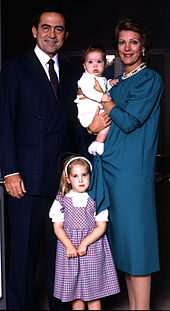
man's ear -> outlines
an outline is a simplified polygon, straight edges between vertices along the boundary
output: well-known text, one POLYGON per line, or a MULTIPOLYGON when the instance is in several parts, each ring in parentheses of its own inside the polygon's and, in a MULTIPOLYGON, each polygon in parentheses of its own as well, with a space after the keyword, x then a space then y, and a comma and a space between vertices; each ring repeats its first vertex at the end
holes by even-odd
POLYGON ((32 33, 34 38, 37 38, 37 30, 34 25, 32 28, 32 33))
POLYGON ((68 30, 65 34, 65 41, 67 38, 69 33, 68 30))

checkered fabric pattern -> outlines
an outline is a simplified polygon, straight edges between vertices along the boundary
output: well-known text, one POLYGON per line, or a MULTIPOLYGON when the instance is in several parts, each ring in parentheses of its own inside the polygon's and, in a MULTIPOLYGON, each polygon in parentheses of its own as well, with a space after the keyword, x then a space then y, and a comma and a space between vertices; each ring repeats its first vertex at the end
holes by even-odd
MULTIPOLYGON (((115 267, 106 235, 105 233, 102 237, 88 247, 87 254, 83 256, 79 256, 75 258, 67 258, 66 254, 66 250, 63 244, 58 240, 56 255, 55 286, 54 287, 54 296, 64 302, 72 301, 78 299, 85 301, 93 300, 118 293, 120 291, 115 267)), ((61 196, 57 196, 63 208, 65 222, 64 223, 64 228, 67 235, 71 240, 74 246, 77 248, 81 241, 94 229, 96 225, 94 217, 95 207, 95 203, 89 196, 86 207, 73 207, 72 198, 68 197, 61 198, 61 196)))

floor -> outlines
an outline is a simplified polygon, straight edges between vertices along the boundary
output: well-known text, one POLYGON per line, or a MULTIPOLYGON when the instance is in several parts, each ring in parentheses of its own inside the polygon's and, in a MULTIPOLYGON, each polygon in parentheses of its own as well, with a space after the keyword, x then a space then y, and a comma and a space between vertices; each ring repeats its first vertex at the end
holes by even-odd
MULTIPOLYGON (((152 275, 152 279, 151 302, 151 310, 170 310, 170 261, 161 263, 161 268, 160 272, 158 272, 152 275)), ((123 274, 119 273, 118 274, 121 291, 119 294, 102 299, 102 310, 128 310, 128 298, 124 278, 123 274)), ((44 261, 40 262, 36 280, 38 297, 39 301, 39 310, 48 310, 47 292, 45 286, 44 265, 44 261)))

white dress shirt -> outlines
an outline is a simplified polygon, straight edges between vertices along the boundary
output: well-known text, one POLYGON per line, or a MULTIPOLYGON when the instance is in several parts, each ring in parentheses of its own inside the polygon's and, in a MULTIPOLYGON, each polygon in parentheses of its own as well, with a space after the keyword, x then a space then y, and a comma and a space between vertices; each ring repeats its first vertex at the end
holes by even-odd
MULTIPOLYGON (((50 57, 39 48, 38 45, 36 45, 34 51, 45 71, 50 81, 49 70, 49 66, 48 62, 50 59, 50 57)), ((54 61, 54 68, 56 72, 58 77, 58 82, 59 80, 59 69, 58 58, 58 54, 57 54, 52 58, 54 61)))

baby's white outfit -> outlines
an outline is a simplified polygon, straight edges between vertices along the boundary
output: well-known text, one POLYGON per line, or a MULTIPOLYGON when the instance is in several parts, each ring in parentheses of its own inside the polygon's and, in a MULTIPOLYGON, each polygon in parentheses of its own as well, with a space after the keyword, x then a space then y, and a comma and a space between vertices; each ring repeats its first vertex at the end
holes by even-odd
MULTIPOLYGON (((77 104, 78 112, 78 116, 77 116, 80 122, 83 127, 88 127, 91 123, 93 119, 97 109, 97 107, 100 107, 100 112, 98 113, 102 113, 104 110, 103 106, 101 104, 101 100, 104 92, 105 93, 106 93, 110 90, 112 86, 110 85, 108 80, 104 77, 99 77, 89 73, 86 70, 78 81, 78 88, 81 88, 82 91, 85 96, 89 98, 85 99, 80 99, 84 96, 82 95, 77 95, 77 96, 74 102, 77 104), (98 81, 103 91, 103 93, 96 91, 95 88, 95 79, 98 81)), ((104 145, 103 143, 93 142, 89 147, 89 152, 95 155, 97 150, 97 153, 102 154, 104 149, 104 145)))
POLYGON ((78 113, 78 118, 80 122, 83 127, 88 127, 91 123, 93 119, 98 106, 100 107, 100 112, 101 114, 104 110, 103 106, 101 105, 101 101, 103 94, 104 93, 108 92, 111 88, 111 86, 108 81, 105 77, 99 77, 89 73, 86 70, 78 81, 78 88, 82 88, 81 89, 83 93, 88 98, 82 100, 83 95, 77 95, 77 98, 75 99, 75 103, 77 103, 78 113), (103 93, 99 92, 95 90, 95 79, 98 81, 103 91, 103 93))

